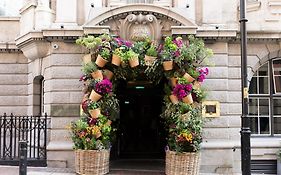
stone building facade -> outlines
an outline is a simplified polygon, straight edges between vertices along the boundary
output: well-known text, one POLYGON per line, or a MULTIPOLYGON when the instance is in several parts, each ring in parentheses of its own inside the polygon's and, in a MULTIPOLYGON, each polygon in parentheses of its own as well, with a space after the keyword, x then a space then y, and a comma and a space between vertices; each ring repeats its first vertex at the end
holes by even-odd
MULTIPOLYGON (((156 40, 166 35, 186 35, 191 34, 204 39, 207 47, 212 49, 214 54, 211 60, 215 66, 210 67, 210 74, 204 86, 210 91, 207 100, 220 101, 220 116, 209 120, 205 125, 201 156, 201 172, 229 174, 241 172, 241 161, 240 157, 241 97, 239 26, 239 0, 142 0, 138 1, 130 0, 23 0, 18 15, 13 16, 3 14, 0 18, 0 113, 13 113, 17 115, 35 115, 45 112, 51 116, 51 122, 47 148, 48 166, 73 167, 74 159, 71 142, 66 126, 79 116, 79 106, 82 97, 81 84, 78 80, 81 75, 81 58, 85 51, 74 43, 75 39, 85 34, 97 34, 106 31, 117 34, 124 38, 128 39, 137 32, 150 35, 156 40)), ((249 84, 253 77, 258 77, 257 72, 261 66, 268 62, 274 64, 270 61, 281 57, 281 0, 247 0, 248 62, 249 84)), ((278 103, 271 105, 273 96, 268 96, 271 101, 266 104, 251 104, 253 108, 266 107, 274 105, 270 112, 266 114, 253 113, 253 115, 260 117, 264 115, 269 118, 267 124, 261 124, 266 120, 252 120, 258 123, 252 126, 257 128, 251 139, 252 155, 252 160, 267 160, 276 159, 275 153, 281 146, 280 131, 275 128, 281 127, 281 121, 275 116, 274 107, 278 111, 278 103), (265 125, 272 129, 266 133, 261 127, 265 125)), ((273 71, 267 71, 268 82, 274 82, 266 88, 279 85, 271 78, 273 71)), ((261 80, 259 86, 264 86, 265 80, 261 80)), ((272 94, 278 99, 278 92, 272 94)), ((255 93, 252 98, 260 98, 254 96, 259 94, 255 93)), ((3 7, 2 11, 8 10, 3 7)), ((251 89, 257 86, 252 85, 251 89)))

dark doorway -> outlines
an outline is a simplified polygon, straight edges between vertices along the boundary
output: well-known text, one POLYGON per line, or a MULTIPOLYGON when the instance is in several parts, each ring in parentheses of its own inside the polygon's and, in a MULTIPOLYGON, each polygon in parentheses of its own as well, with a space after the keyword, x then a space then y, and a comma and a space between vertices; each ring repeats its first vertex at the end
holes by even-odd
POLYGON ((143 81, 136 81, 132 82, 124 82, 119 84, 118 89, 118 97, 120 101, 120 121, 118 139, 118 158, 143 159, 157 159, 164 158, 165 134, 162 120, 160 116, 163 103, 163 82, 155 86, 151 82, 143 81))

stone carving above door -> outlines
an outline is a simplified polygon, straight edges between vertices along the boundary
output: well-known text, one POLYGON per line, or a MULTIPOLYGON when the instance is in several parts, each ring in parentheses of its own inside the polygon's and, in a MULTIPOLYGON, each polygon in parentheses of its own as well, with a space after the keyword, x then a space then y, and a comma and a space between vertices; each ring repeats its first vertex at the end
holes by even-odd
POLYGON ((159 41, 163 35, 171 35, 173 27, 178 27, 186 31, 185 28, 188 27, 192 28, 194 34, 197 28, 197 25, 191 22, 181 15, 170 10, 162 7, 149 5, 131 5, 118 8, 105 12, 91 20, 86 24, 85 23, 84 28, 99 28, 103 26, 109 28, 110 33, 116 34, 125 39, 130 40, 135 37, 150 36, 153 41, 159 41))

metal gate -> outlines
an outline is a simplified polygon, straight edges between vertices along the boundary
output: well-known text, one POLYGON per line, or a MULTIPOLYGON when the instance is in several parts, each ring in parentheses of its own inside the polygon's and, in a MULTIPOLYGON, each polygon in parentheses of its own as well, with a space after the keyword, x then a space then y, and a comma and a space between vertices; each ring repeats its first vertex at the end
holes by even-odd
POLYGON ((18 165, 19 161, 19 141, 27 141, 27 160, 29 166, 46 166, 46 155, 47 133, 47 113, 43 116, 13 116, 13 113, 8 117, 5 112, 4 116, 0 116, 0 165, 18 165))

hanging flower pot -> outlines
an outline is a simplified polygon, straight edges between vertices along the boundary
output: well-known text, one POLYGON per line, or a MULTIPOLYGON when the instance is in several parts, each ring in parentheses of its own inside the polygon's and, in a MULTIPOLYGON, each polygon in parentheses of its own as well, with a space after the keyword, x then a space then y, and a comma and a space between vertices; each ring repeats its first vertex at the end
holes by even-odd
POLYGON ((173 94, 169 96, 170 99, 173 104, 175 104, 179 103, 178 98, 174 95, 173 94))
POLYGON ((183 102, 187 104, 192 104, 193 103, 193 99, 191 93, 187 95, 187 96, 182 99, 183 102))
POLYGON ((195 80, 192 76, 187 73, 186 72, 183 76, 183 78, 184 78, 190 83, 194 81, 195 80))
POLYGON ((193 89, 196 89, 197 90, 201 87, 201 83, 197 81, 194 81, 193 84, 193 89))
POLYGON ((145 55, 144 59, 145 61, 145 65, 147 66, 151 66, 153 64, 157 57, 156 57, 145 55))
POLYGON ((114 54, 112 56, 112 64, 117 65, 115 66, 120 66, 121 62, 121 59, 118 55, 114 54))
POLYGON ((105 59, 100 56, 102 55, 98 55, 96 60, 95 63, 97 65, 100 67, 104 67, 105 65, 108 61, 105 59))
POLYGON ((170 82, 172 87, 175 87, 177 83, 177 78, 176 77, 172 77, 171 79, 170 77, 170 82))
POLYGON ((113 72, 107 69, 106 69, 102 71, 104 72, 103 73, 106 78, 110 80, 111 78, 112 80, 113 74, 114 76, 113 72))
POLYGON ((91 62, 91 54, 87 54, 85 55, 84 55, 82 59, 85 65, 86 64, 88 63, 91 62))
POLYGON ((93 79, 98 80, 98 79, 101 80, 103 79, 103 75, 101 70, 97 70, 93 72, 92 71, 91 75, 93 79))
POLYGON ((98 117, 101 113, 101 112, 100 108, 95 109, 89 110, 89 112, 92 118, 98 118, 98 117))
POLYGON ((93 90, 92 90, 89 98, 94 102, 97 102, 102 96, 93 90))
POLYGON ((164 61, 163 63, 163 67, 165 71, 168 71, 173 69, 173 60, 169 60, 171 61, 164 61))
POLYGON ((129 59, 129 63, 130 67, 134 68, 135 67, 139 65, 139 62, 138 57, 134 57, 134 58, 129 59))

